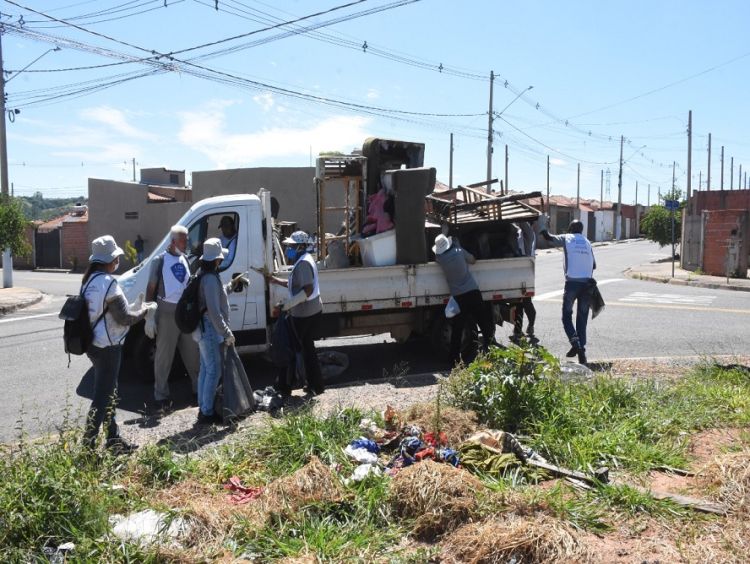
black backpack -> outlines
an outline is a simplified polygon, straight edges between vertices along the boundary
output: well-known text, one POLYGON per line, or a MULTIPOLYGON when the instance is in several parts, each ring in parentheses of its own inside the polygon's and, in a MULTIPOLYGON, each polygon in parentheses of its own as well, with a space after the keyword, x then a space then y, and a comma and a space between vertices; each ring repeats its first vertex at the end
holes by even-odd
POLYGON ((189 281, 178 302, 175 311, 175 322, 179 330, 183 333, 193 333, 198 327, 202 315, 205 310, 201 310, 199 305, 200 285, 203 273, 198 273, 190 277, 189 281))
POLYGON ((102 319, 107 312, 106 297, 115 279, 111 282, 104 295, 105 301, 102 312, 93 325, 90 322, 87 303, 85 293, 89 285, 96 276, 92 276, 78 295, 68 297, 60 312, 58 317, 64 320, 64 329, 63 336, 65 352, 69 355, 82 355, 87 352, 93 340, 93 329, 102 319))

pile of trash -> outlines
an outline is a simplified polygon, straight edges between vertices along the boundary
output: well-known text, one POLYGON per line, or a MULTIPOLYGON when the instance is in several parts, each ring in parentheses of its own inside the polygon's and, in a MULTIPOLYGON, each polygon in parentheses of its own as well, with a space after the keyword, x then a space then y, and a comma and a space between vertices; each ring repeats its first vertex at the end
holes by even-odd
MULTIPOLYGON (((383 428, 370 418, 362 418, 359 427, 360 435, 342 449, 351 461, 358 464, 353 473, 344 482, 348 484, 359 482, 370 476, 386 475, 393 477, 403 469, 426 460, 446 464, 473 472, 501 474, 511 469, 525 466, 530 459, 542 462, 547 462, 531 449, 524 448, 513 435, 502 431, 488 430, 476 432, 458 444, 451 445, 445 430, 429 430, 413 423, 401 421, 396 411, 389 405, 382 414, 383 428)), ((527 473, 537 479, 546 477, 544 472, 529 466, 527 473)))

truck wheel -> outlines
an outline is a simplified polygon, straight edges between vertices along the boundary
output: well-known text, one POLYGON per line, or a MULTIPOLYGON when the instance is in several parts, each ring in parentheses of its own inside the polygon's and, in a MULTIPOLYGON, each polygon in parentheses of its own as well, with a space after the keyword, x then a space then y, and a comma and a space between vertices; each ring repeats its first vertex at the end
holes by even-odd
MULTIPOLYGON (((439 315, 433 320, 430 338, 432 349, 439 358, 446 360, 450 360, 450 348, 452 332, 452 323, 443 315, 439 315)), ((472 358, 476 355, 478 348, 477 342, 478 334, 476 327, 471 327, 467 324, 464 329, 464 333, 462 339, 462 355, 466 358, 472 358)))

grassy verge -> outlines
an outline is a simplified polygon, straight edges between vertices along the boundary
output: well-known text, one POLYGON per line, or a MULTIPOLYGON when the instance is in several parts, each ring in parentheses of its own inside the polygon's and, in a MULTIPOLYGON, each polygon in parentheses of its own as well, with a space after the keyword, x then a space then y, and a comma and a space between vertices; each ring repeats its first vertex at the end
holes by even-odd
MULTIPOLYGON (((46 562, 45 552, 69 541, 76 544, 72 562, 138 562, 199 561, 233 555, 268 561, 313 554, 323 561, 363 561, 424 562, 441 552, 439 544, 417 545, 408 541, 416 516, 405 517, 394 506, 394 479, 376 476, 345 487, 340 480, 355 469, 341 448, 360 434, 358 427, 363 416, 378 419, 379 415, 345 407, 322 417, 305 410, 286 416, 262 429, 240 434, 231 442, 196 457, 176 456, 166 447, 146 447, 129 459, 93 456, 81 448, 78 430, 64 431, 54 442, 18 444, 0 455, 0 562, 46 562), (149 507, 186 517, 199 525, 194 535, 179 548, 142 548, 113 538, 107 518, 149 507), (240 507, 230 505, 220 485, 236 474, 247 485, 262 486, 274 496, 240 507), (317 461, 317 475, 331 480, 317 492, 308 472, 311 460, 317 461)), ((457 408, 475 411, 482 425, 514 431, 528 445, 559 465, 584 471, 606 464, 615 471, 637 476, 655 466, 683 466, 688 462, 687 443, 693 431, 722 426, 744 427, 750 423, 750 374, 743 368, 723 368, 706 362, 678 380, 622 379, 599 374, 589 381, 563 381, 557 362, 542 350, 515 348, 508 351, 495 351, 450 376, 435 405, 435 427, 449 426, 457 408)), ((562 482, 542 486, 527 474, 516 470, 500 475, 477 475, 476 501, 466 513, 486 520, 527 519, 543 523, 552 516, 569 528, 606 535, 621 521, 640 516, 665 522, 696 523, 694 514, 624 485, 609 485, 583 493, 562 482)))

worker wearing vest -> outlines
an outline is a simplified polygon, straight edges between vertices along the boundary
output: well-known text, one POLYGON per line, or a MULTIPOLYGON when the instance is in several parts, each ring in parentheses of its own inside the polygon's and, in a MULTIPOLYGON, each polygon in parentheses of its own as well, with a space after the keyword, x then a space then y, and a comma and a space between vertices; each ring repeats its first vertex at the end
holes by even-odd
POLYGON ((542 215, 539 219, 539 227, 541 235, 552 244, 563 248, 564 257, 565 286, 563 295, 562 318, 563 326, 572 347, 565 356, 570 357, 578 356, 579 363, 587 364, 586 351, 586 331, 591 299, 595 284, 593 274, 596 264, 591 244, 583 234, 583 223, 578 220, 574 220, 570 223, 567 234, 553 235, 548 232, 548 216, 542 215), (574 301, 577 303, 576 321, 574 326, 572 319, 574 301))
POLYGON ((184 254, 187 246, 187 229, 179 224, 170 229, 171 242, 166 251, 152 263, 147 290, 147 299, 158 303, 155 327, 148 324, 145 329, 148 336, 156 339, 156 348, 154 362, 154 397, 158 407, 164 414, 173 408, 168 381, 176 350, 179 350, 180 356, 191 381, 193 396, 193 403, 197 405, 197 385, 200 363, 198 345, 190 334, 181 333, 175 321, 175 311, 179 300, 187 286, 190 276, 190 266, 184 254))
MULTIPOLYGON (((322 318, 322 302, 320 296, 319 278, 316 262, 308 250, 310 238, 305 231, 296 231, 281 242, 292 251, 289 257, 294 265, 287 281, 270 275, 267 281, 289 288, 289 296, 281 305, 281 310, 290 312, 291 326, 304 362, 304 370, 307 383, 305 392, 316 395, 324 392, 324 385, 320 366, 314 344, 314 340, 322 318)), ((292 366, 291 372, 285 368, 281 370, 276 386, 278 392, 286 396, 291 394, 290 374, 294 374, 292 366)))

